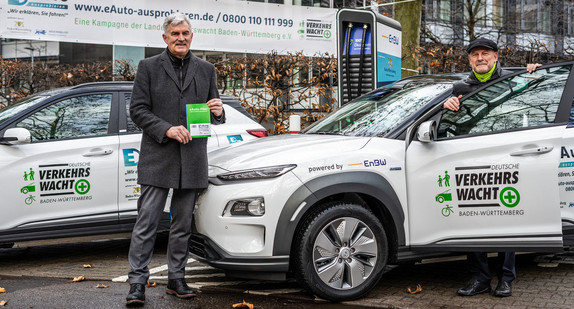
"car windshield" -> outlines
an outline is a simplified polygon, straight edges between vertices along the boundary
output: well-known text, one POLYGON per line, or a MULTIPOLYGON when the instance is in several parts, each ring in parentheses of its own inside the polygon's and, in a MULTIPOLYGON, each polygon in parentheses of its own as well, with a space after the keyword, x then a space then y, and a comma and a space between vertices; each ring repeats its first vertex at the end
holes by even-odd
POLYGON ((452 82, 425 81, 427 82, 410 82, 400 87, 396 85, 373 92, 348 103, 337 111, 327 116, 323 120, 308 128, 304 133, 315 134, 336 134, 352 136, 383 136, 398 124, 441 93, 451 88, 452 82))
POLYGON ((11 118, 15 115, 25 110, 34 105, 38 102, 48 97, 46 96, 34 96, 2 109, 0 109, 0 124, 11 118))

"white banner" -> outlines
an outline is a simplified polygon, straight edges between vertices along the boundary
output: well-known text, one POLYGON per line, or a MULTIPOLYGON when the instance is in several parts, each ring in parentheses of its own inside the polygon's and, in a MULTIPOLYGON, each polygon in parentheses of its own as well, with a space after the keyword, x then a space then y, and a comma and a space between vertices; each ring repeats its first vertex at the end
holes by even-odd
POLYGON ((0 0, 0 36, 6 38, 122 45, 129 46, 166 47, 161 37, 163 20, 168 15, 175 12, 182 12, 190 18, 194 35, 191 48, 196 50, 256 53, 266 53, 273 50, 282 53, 302 51, 306 55, 311 56, 324 53, 336 54, 336 10, 332 9, 227 0, 166 0, 160 1, 138 0, 0 0))

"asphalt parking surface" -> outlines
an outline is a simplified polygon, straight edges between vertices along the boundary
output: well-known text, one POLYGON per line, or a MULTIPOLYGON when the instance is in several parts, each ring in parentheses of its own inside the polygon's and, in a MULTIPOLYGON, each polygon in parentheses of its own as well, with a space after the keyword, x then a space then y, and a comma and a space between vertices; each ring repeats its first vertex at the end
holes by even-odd
MULTIPOLYGON (((165 284, 167 280, 165 258, 166 239, 160 235, 150 268, 152 272, 150 280, 158 285, 147 290, 148 307, 181 308, 231 308, 231 304, 245 300, 252 301, 256 308, 480 308, 574 308, 574 250, 555 254, 517 254, 517 278, 513 285, 513 297, 499 298, 486 294, 469 297, 461 297, 455 294, 457 289, 464 286, 468 277, 465 260, 463 256, 430 260, 410 265, 390 266, 377 287, 364 298, 339 304, 328 303, 315 297, 302 289, 294 281, 276 282, 228 278, 222 271, 190 259, 186 271, 187 282, 202 292, 196 301, 185 302, 165 296, 165 284), (414 290, 418 284, 422 289, 419 293, 411 294, 406 289, 414 290)), ((6 288, 6 292, 0 295, 0 300, 8 301, 5 308, 108 308, 123 307, 124 299, 129 288, 125 276, 128 270, 127 255, 130 240, 124 235, 18 243, 11 249, 0 249, 0 287, 6 288), (73 277, 84 276, 85 281, 72 283, 73 277)), ((496 286, 496 279, 491 285, 496 286)))

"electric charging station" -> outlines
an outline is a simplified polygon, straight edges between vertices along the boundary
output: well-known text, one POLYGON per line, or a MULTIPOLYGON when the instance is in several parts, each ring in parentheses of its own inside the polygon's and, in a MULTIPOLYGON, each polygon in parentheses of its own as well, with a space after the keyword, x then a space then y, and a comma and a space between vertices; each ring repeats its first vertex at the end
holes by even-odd
POLYGON ((400 23, 390 18, 369 10, 342 9, 337 12, 337 26, 338 80, 338 101, 340 105, 370 91, 401 78, 401 47, 402 35, 400 23))

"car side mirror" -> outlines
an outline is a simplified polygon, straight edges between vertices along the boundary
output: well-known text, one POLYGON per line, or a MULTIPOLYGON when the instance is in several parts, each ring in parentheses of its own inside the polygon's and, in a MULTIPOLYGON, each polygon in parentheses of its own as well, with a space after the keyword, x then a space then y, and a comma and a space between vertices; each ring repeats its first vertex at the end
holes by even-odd
POLYGON ((0 139, 0 143, 3 144, 11 145, 26 144, 31 143, 31 135, 30 131, 24 128, 10 128, 5 131, 4 136, 0 139))
POLYGON ((419 125, 417 132, 417 139, 422 142, 428 143, 434 140, 436 135, 436 122, 435 120, 432 120, 424 122, 423 123, 419 125))

